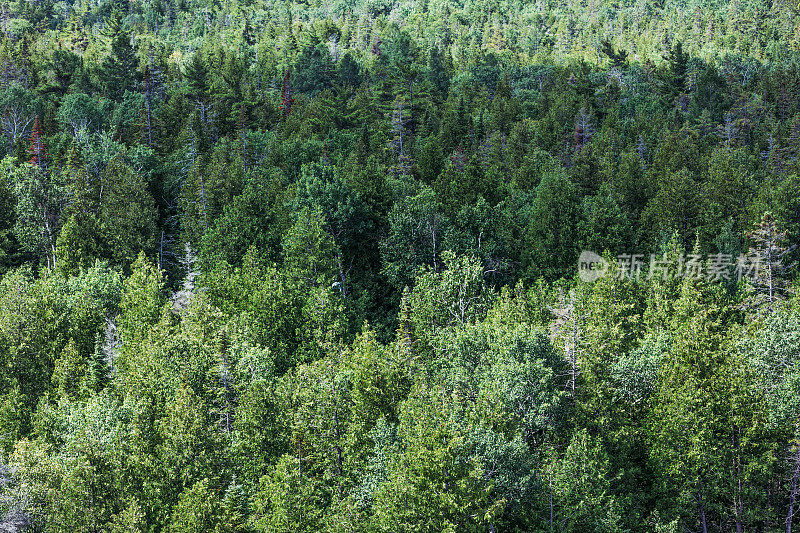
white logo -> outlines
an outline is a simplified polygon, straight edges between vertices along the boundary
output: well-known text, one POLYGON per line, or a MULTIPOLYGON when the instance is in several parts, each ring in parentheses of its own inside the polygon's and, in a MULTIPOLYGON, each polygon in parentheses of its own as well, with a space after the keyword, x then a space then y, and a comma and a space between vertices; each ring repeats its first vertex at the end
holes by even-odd
POLYGON ((585 282, 590 282, 595 281, 605 275, 608 269, 608 262, 596 253, 589 251, 583 251, 580 256, 578 261, 579 275, 580 279, 585 282))

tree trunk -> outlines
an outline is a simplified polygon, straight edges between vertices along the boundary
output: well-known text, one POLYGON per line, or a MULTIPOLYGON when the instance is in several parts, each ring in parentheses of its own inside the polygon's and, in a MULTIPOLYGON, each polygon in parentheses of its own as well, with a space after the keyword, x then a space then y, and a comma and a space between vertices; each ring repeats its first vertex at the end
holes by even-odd
POLYGON ((703 533, 708 533, 707 526, 706 514, 702 498, 701 490, 698 490, 697 496, 699 504, 700 520, 703 533))
POLYGON ((552 473, 549 477, 549 529, 550 533, 554 532, 554 511, 553 498, 552 477, 552 473))
POLYGON ((742 533, 742 524, 741 520, 742 514, 742 495, 741 466, 740 443, 740 429, 734 425, 732 429, 732 444, 734 451, 734 464, 733 464, 735 479, 735 484, 734 507, 736 533, 742 533))
POLYGON ((787 514, 785 524, 785 533, 792 533, 792 528, 793 516, 795 512, 795 508, 798 490, 798 479, 800 476, 800 446, 798 446, 793 457, 793 466, 787 514))

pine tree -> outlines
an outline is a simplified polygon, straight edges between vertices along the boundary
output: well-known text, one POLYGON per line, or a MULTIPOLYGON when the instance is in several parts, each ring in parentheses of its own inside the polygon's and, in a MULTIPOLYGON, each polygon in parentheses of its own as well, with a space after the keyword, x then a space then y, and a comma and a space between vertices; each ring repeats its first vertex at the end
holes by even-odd
POLYGON ((594 134, 594 127, 591 121, 591 116, 584 107, 582 108, 575 120, 574 134, 573 134, 576 152, 580 152, 586 144, 590 141, 594 134))
MULTIPOLYGON (((761 312, 773 313, 793 290, 786 275, 791 271, 794 265, 786 263, 789 255, 795 247, 787 245, 787 232, 780 230, 772 213, 767 212, 763 216, 761 221, 747 236, 754 242, 754 247, 750 249, 750 264, 746 266, 754 270, 751 280, 754 292, 744 303, 745 307, 761 312)), ((737 265, 738 269, 746 265, 737 265)))
POLYGON ((617 67, 623 67, 627 61, 628 53, 623 50, 615 50, 609 41, 605 40, 601 40, 601 52, 610 59, 612 66, 617 67))
POLYGON ((784 164, 782 154, 783 150, 779 146, 774 136, 770 135, 767 139, 767 149, 761 152, 761 158, 766 167, 769 169, 773 176, 782 176, 784 169, 784 164))
POLYGON ((103 348, 103 336, 98 335, 93 353, 88 359, 87 366, 82 385, 85 390, 91 394, 100 392, 108 383, 109 379, 109 362, 103 348))
POLYGON ((120 101, 126 91, 135 91, 137 83, 137 61, 134 48, 131 42, 131 32, 123 25, 121 14, 117 12, 113 17, 107 20, 107 28, 106 33, 110 38, 110 53, 103 61, 100 68, 100 78, 108 96, 113 99, 120 101))
POLYGON ((45 165, 46 151, 44 142, 42 138, 42 132, 39 117, 37 116, 34 123, 33 131, 31 137, 31 143, 29 149, 30 160, 28 161, 34 166, 43 168, 45 165))
POLYGON ((154 108, 159 107, 153 103, 164 97, 163 76, 161 70, 155 61, 151 50, 148 64, 145 66, 142 77, 145 102, 145 109, 143 139, 149 147, 153 147, 153 136, 154 122, 153 118, 154 108))
POLYGON ((281 103, 279 108, 282 113, 284 120, 288 117, 291 112, 293 103, 294 103, 293 92, 290 77, 290 70, 287 69, 283 81, 281 91, 281 103))
POLYGON ((204 124, 207 122, 208 96, 210 88, 209 79, 209 72, 207 64, 199 52, 197 52, 193 55, 191 60, 186 66, 184 74, 186 94, 194 100, 195 106, 199 113, 201 122, 204 124))
POLYGON ((449 76, 445 68, 441 50, 438 46, 434 46, 430 49, 428 64, 428 75, 431 83, 438 91, 442 98, 446 97, 449 89, 450 83, 449 76))
POLYGON ((684 92, 686 81, 686 76, 688 69, 688 53, 684 52, 682 43, 678 40, 670 51, 666 58, 668 69, 664 81, 665 83, 664 88, 670 105, 684 92))
POLYGON ((396 176, 409 173, 413 163, 412 159, 407 155, 408 150, 404 143, 406 136, 406 126, 410 120, 407 116, 410 112, 406 106, 403 98, 398 95, 394 102, 391 118, 392 136, 389 142, 389 147, 394 153, 397 159, 396 164, 389 170, 396 176))

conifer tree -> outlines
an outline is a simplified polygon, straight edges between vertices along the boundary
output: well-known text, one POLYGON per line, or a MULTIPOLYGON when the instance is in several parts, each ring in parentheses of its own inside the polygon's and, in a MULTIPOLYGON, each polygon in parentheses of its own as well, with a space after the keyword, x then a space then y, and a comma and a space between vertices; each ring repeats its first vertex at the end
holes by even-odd
POLYGON ((39 117, 37 116, 35 120, 31 137, 29 151, 30 158, 29 162, 36 167, 44 168, 46 161, 46 150, 44 142, 42 138, 42 132, 39 117))
POLYGON ((754 292, 745 302, 746 307, 760 312, 773 313, 793 291, 787 276, 793 268, 793 264, 788 263, 789 255, 794 247, 787 244, 787 232, 780 229, 772 213, 767 212, 763 215, 761 220, 747 236, 753 241, 754 247, 750 249, 750 265, 736 265, 746 269, 746 274, 753 270, 751 281, 754 292))
POLYGON ((184 72, 186 94, 192 98, 200 118, 200 122, 204 125, 207 121, 207 114, 209 105, 208 98, 210 87, 209 73, 207 64, 199 51, 193 55, 191 60, 187 65, 184 72))
POLYGON ((117 12, 107 20, 106 33, 110 39, 110 47, 109 54, 103 61, 100 68, 100 77, 107 94, 111 99, 120 100, 124 95, 125 91, 135 91, 137 87, 137 61, 134 48, 131 42, 131 31, 123 25, 121 13, 117 12))
POLYGON ((294 101, 293 95, 293 91, 290 78, 290 71, 287 69, 283 79, 281 91, 281 103, 279 108, 282 113, 284 120, 290 115, 294 101))

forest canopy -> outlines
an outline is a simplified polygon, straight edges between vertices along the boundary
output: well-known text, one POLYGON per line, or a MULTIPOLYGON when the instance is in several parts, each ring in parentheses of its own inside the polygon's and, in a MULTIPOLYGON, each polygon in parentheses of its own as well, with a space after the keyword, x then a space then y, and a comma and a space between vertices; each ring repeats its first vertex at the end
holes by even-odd
POLYGON ((14 532, 576 532, 790 532, 800 521, 800 323, 796 262, 800 255, 800 7, 796 1, 728 0, 464 0, 202 0, 0 0, 0 530, 14 532))

